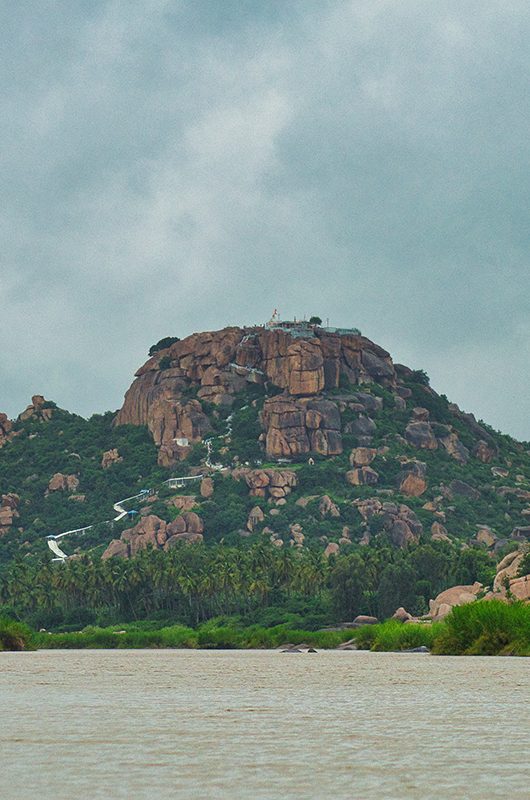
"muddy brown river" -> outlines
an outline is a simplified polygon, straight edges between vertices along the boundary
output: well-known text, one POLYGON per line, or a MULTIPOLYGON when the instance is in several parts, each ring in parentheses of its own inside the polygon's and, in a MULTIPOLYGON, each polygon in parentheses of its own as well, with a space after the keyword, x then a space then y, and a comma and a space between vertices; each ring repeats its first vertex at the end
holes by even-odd
POLYGON ((274 798, 437 799, 526 800, 530 797, 530 701, 529 693, 530 659, 500 658, 439 658, 426 655, 324 651, 317 654, 284 654, 274 651, 104 651, 87 650, 0 654, 0 749, 2 756, 0 795, 3 800, 57 800, 207 798, 274 798))

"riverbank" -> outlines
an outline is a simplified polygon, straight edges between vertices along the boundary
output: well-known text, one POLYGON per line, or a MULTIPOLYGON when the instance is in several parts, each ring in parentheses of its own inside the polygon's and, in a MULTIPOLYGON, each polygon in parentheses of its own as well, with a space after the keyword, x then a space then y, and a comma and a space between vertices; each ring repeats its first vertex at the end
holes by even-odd
POLYGON ((35 632, 23 624, 10 620, 0 620, 0 650, 63 649, 142 649, 171 648, 196 649, 273 649, 288 645, 296 646, 303 645, 317 649, 331 649, 344 648, 385 652, 411 651, 421 647, 436 655, 499 655, 530 656, 530 605, 520 603, 507 604, 497 601, 478 602, 456 607, 444 621, 436 624, 405 624, 392 620, 355 629, 333 631, 327 630, 308 631, 292 628, 285 624, 267 628, 257 625, 241 627, 229 619, 211 620, 195 628, 177 624, 157 628, 156 623, 147 621, 105 628, 89 626, 80 631, 63 633, 35 632))

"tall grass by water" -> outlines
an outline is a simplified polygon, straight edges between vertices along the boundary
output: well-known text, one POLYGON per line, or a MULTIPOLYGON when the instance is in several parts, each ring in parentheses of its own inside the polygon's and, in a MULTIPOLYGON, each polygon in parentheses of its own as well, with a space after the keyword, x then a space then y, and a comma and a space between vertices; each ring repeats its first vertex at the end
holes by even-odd
POLYGON ((15 651, 21 651, 29 649, 33 649, 33 643, 34 635, 30 628, 24 624, 7 618, 0 618, 0 651, 6 650, 15 651))
POLYGON ((476 602, 454 608, 443 624, 433 643, 433 653, 444 655, 507 655, 530 656, 530 605, 522 603, 507 604, 497 600, 476 602))
POLYGON ((193 628, 180 624, 156 627, 156 622, 146 620, 122 626, 103 627, 89 626, 80 631, 63 633, 34 632, 27 626, 10 619, 0 618, 0 650, 57 649, 189 648, 206 649, 273 649, 287 644, 298 645, 302 644, 319 649, 333 649, 350 640, 355 648, 363 650, 394 652, 412 650, 423 646, 436 655, 507 655, 530 656, 530 605, 522 603, 507 604, 496 600, 479 601, 455 608, 443 622, 431 624, 421 623, 404 624, 393 620, 356 629, 307 631, 291 627, 292 623, 284 623, 269 627, 258 625, 243 625, 233 618, 216 618, 193 628))

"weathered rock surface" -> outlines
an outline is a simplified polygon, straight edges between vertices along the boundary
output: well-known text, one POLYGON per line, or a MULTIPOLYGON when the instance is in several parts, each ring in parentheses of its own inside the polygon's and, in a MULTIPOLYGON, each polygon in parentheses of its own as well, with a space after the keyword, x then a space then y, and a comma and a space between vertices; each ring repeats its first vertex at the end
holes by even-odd
POLYGON ((250 532, 254 532, 258 526, 262 524, 265 518, 264 512, 262 510, 259 506, 255 506, 249 513, 247 521, 247 527, 250 532))
POLYGON ((357 467, 351 470, 346 473, 346 480, 351 486, 373 485, 377 484, 379 477, 378 473, 368 465, 364 467, 357 467))
POLYGON ((338 507, 331 499, 328 495, 324 495, 321 499, 319 503, 319 512, 321 517, 331 516, 332 517, 340 517, 340 511, 338 507))
POLYGON ((117 556, 127 558, 131 558, 141 550, 149 547, 167 550, 181 542, 192 543, 199 543, 203 541, 203 522, 195 512, 185 512, 168 524, 157 516, 152 514, 144 517, 132 528, 125 530, 119 539, 112 540, 103 554, 101 559, 106 559, 117 556))
POLYGON ((329 400, 321 399, 293 398, 287 395, 280 395, 266 400, 263 408, 262 421, 266 431, 265 445, 267 454, 271 457, 297 457, 312 452, 327 456, 342 454, 342 444, 340 412, 336 404, 329 400))
POLYGON ((447 530, 440 522, 436 521, 431 524, 431 537, 433 541, 441 541, 452 542, 447 532, 447 530))
POLYGON ((202 498, 207 499, 211 498, 214 493, 214 483, 212 477, 206 477, 202 479, 200 486, 200 493, 202 498))
POLYGON ((79 486, 79 480, 77 476, 73 474, 66 475, 59 472, 52 476, 48 484, 47 493, 58 491, 72 492, 76 492, 79 486))
POLYGON ((375 458, 377 454, 377 450, 375 448, 363 447, 357 447, 352 450, 349 457, 349 462, 352 467, 365 466, 369 466, 375 458))
POLYGON ((259 469, 242 468, 233 469, 231 474, 233 479, 238 480, 244 480, 249 488, 249 495, 255 497, 271 498, 280 499, 286 497, 297 484, 296 473, 291 470, 259 469))
POLYGON ((421 523, 414 512, 407 505, 388 502, 383 502, 378 498, 357 499, 353 503, 363 518, 368 524, 372 518, 381 518, 383 528, 389 535, 394 546, 401 548, 413 543, 417 543, 423 530, 421 523))
POLYGON ((397 487, 399 492, 408 496, 419 497, 427 490, 427 482, 426 478, 427 468, 424 462, 415 460, 405 462, 397 478, 397 487))
POLYGON ((475 601, 484 588, 481 583, 476 582, 471 585, 464 585, 454 586, 438 594, 434 600, 430 600, 429 605, 429 613, 433 621, 440 621, 448 615, 454 606, 463 605, 475 601))
MULTIPOLYGON (((288 457, 313 452, 331 456, 342 452, 340 414, 335 403, 317 397, 321 391, 337 388, 342 376, 352 384, 375 382, 391 387, 396 385, 396 374, 389 353, 363 336, 351 333, 337 334, 301 325, 299 330, 292 332, 279 327, 228 328, 213 332, 196 333, 156 353, 136 372, 136 379, 126 394, 123 406, 116 418, 116 424, 147 425, 160 449, 160 464, 169 465, 186 453, 177 440, 199 441, 208 429, 207 420, 201 414, 200 399, 219 405, 231 405, 235 393, 244 389, 246 384, 267 381, 284 390, 283 396, 270 399, 263 415, 266 431, 267 453, 274 457, 288 457), (184 402, 183 395, 190 386, 197 386, 199 400, 184 402)), ((381 401, 367 396, 372 404, 381 401)))
POLYGON ((421 449, 434 450, 438 448, 438 442, 435 436, 430 423, 427 421, 410 421, 405 430, 405 438, 408 443, 414 447, 421 449))
POLYGON ((54 414, 55 408, 47 402, 42 395, 34 395, 31 400, 31 404, 19 415, 18 420, 22 422, 33 419, 45 422, 50 420, 54 414))
POLYGON ((114 464, 119 463, 124 460, 120 455, 117 448, 113 448, 109 450, 102 453, 101 467, 104 469, 108 469, 114 464))
POLYGON ((323 554, 326 559, 333 555, 337 555, 340 550, 340 545, 334 542, 330 542, 326 547, 323 554))

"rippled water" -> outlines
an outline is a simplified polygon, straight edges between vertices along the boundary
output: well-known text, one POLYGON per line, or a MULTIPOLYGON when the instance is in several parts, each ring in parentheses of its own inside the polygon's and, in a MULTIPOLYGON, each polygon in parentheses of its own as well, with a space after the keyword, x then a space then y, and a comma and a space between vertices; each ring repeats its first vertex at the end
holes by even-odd
POLYGON ((530 724, 528 684, 530 659, 438 658, 425 655, 325 651, 317 654, 284 654, 273 651, 142 651, 47 651, 0 654, 0 707, 1 797, 67 800, 90 798, 329 798, 481 799, 530 797, 530 724))

